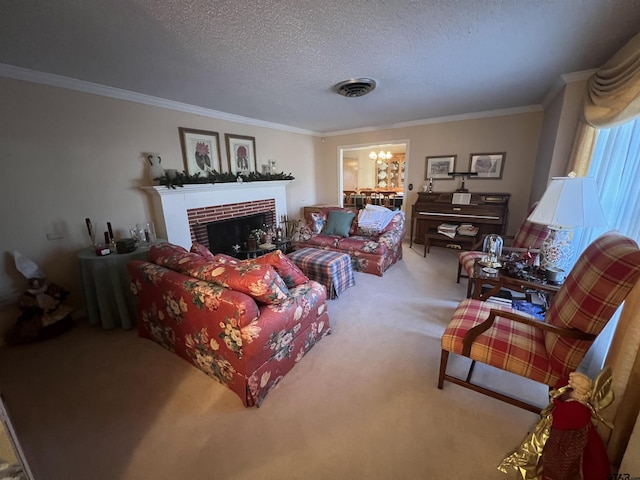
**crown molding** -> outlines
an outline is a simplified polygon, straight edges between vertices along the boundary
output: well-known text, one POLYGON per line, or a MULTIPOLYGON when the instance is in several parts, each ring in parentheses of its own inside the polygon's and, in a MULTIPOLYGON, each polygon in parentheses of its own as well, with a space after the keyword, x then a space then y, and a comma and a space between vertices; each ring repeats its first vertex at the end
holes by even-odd
POLYGON ((295 127, 251 118, 151 96, 95 83, 37 71, 11 65, 0 63, 0 76, 40 84, 73 90, 168 109, 241 124, 267 128, 317 137, 327 137, 363 133, 433 124, 452 122, 536 112, 543 110, 564 86, 568 83, 585 80, 597 70, 592 70, 563 74, 554 84, 545 97, 541 105, 536 105, 463 114, 401 122, 382 126, 375 126, 336 131, 320 132, 295 127))
POLYGON ((564 82, 566 84, 574 82, 582 81, 586 80, 599 70, 595 69, 589 70, 574 72, 560 75, 560 77, 564 82))
POLYGON ((542 105, 545 110, 557 95, 567 84, 586 80, 598 70, 593 69, 584 71, 574 72, 566 74, 561 74, 559 78, 554 83, 543 99, 542 105))
POLYGON ((269 122, 214 110, 169 100, 90 82, 57 75, 27 69, 6 64, 0 64, 0 76, 34 83, 41 84, 133 102, 222 120, 248 125, 268 128, 307 135, 320 136, 319 132, 299 128, 281 124, 269 122))
POLYGON ((339 131, 326 132, 322 136, 328 137, 392 129, 404 128, 432 124, 452 122, 477 119, 537 112, 544 110, 541 105, 532 105, 528 106, 480 112, 439 117, 397 123, 384 126, 368 127, 339 131))

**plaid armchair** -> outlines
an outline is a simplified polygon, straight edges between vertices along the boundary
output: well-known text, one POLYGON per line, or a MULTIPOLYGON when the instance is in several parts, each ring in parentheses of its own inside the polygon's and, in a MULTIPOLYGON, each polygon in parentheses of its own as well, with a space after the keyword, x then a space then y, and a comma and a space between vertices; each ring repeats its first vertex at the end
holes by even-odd
MULTIPOLYGON (((514 237, 502 237, 511 240, 511 245, 505 248, 506 251, 520 251, 525 252, 528 250, 538 252, 543 242, 547 237, 549 233, 547 226, 533 223, 526 219, 521 223, 514 237)), ((483 256, 484 252, 475 250, 481 247, 482 241, 474 246, 472 251, 467 251, 459 253, 459 259, 456 283, 459 283, 462 275, 462 268, 466 273, 466 278, 468 278, 467 297, 470 298, 472 294, 472 281, 475 261, 483 256)), ((531 207, 527 213, 527 217, 531 214, 537 205, 536 201, 531 207)))
POLYGON ((599 237, 583 252, 553 300, 543 322, 510 308, 470 299, 463 300, 456 309, 442 337, 442 349, 438 388, 442 389, 445 380, 449 381, 537 413, 540 408, 471 383, 471 375, 476 361, 484 363, 551 386, 576 369, 590 346, 631 290, 640 277, 640 251, 635 241, 616 233, 610 232, 599 237), (472 362, 467 379, 463 380, 446 374, 448 357, 450 352, 470 358, 472 362))

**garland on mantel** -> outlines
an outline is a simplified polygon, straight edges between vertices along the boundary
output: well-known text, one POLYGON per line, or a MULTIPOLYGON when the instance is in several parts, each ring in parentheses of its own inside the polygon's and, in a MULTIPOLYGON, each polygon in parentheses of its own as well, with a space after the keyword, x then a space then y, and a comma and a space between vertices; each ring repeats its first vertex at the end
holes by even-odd
POLYGON ((171 177, 166 171, 164 176, 155 178, 159 183, 173 189, 189 184, 226 183, 284 180, 293 180, 294 178, 291 174, 277 173, 269 173, 265 174, 257 172, 251 172, 247 174, 220 173, 214 170, 203 176, 199 173, 192 175, 187 174, 186 171, 178 172, 172 172, 171 177))

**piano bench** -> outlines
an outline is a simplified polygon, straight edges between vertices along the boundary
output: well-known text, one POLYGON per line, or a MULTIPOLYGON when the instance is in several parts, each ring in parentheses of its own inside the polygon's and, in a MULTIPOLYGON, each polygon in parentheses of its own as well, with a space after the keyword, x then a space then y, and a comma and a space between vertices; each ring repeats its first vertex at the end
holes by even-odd
POLYGON ((426 253, 430 253, 431 240, 435 240, 439 242, 446 242, 446 248, 453 248, 469 250, 474 246, 477 240, 476 236, 457 235, 453 238, 447 236, 433 231, 426 231, 424 238, 424 250, 423 257, 426 257, 426 253))

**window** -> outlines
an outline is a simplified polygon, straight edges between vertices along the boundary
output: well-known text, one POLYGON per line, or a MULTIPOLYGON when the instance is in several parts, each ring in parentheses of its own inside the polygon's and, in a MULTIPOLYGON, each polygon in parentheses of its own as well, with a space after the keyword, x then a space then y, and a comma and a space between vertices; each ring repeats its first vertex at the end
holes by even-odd
MULTIPOLYGON (((600 234, 610 230, 616 230, 640 243, 640 118, 619 126, 599 131, 589 170, 588 176, 595 177, 598 187, 602 206, 608 223, 606 227, 585 229, 576 232, 573 244, 578 255, 600 234)), ((583 361, 581 369, 593 378, 602 367, 618 320, 619 310, 596 340, 583 361)))
POLYGON ((634 239, 640 243, 640 118, 618 127, 600 130, 592 158, 588 176, 595 177, 598 187, 602 205, 608 223, 607 227, 585 229, 576 233, 574 244, 577 252, 582 252, 586 246, 604 231, 616 230, 634 239))

